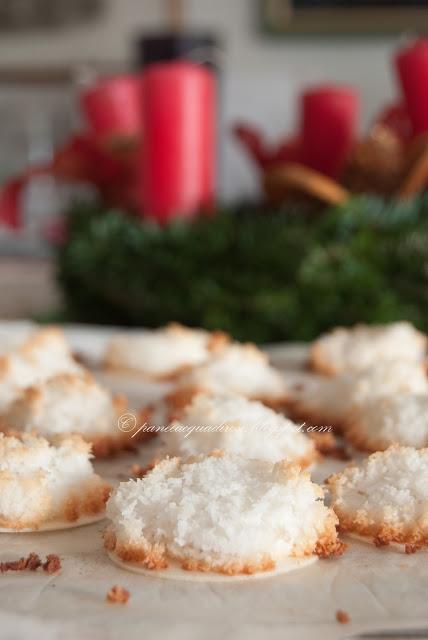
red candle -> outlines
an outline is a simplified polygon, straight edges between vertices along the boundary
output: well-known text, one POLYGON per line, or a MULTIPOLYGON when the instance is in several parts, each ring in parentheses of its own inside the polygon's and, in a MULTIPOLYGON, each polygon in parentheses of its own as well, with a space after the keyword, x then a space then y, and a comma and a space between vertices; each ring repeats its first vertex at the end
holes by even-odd
POLYGON ((398 74, 410 119, 411 120, 414 134, 419 134, 428 131, 428 39, 420 39, 398 53, 395 60, 398 74))
POLYGON ((142 211, 144 215, 165 222, 176 216, 191 216, 202 208, 211 206, 214 198, 215 166, 216 162, 215 143, 216 100, 215 77, 211 70, 188 62, 178 61, 151 65, 143 74, 143 90, 145 98, 143 104, 143 126, 145 134, 140 166, 142 211))
POLYGON ((359 97, 353 89, 345 87, 331 86, 319 86, 306 92, 302 96, 301 152, 302 162, 309 167, 332 177, 338 177, 354 141, 356 124, 359 110, 359 97))
POLYGON ((121 75, 101 80, 82 93, 80 99, 82 109, 92 130, 99 136, 124 135, 138 135, 141 129, 141 84, 137 76, 129 75, 121 75))

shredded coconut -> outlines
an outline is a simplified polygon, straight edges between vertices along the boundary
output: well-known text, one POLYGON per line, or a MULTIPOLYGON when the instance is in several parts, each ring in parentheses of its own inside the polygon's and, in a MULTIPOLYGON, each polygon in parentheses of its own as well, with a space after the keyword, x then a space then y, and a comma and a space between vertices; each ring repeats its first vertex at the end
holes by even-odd
POLYGON ((101 491, 103 486, 100 478, 94 474, 91 462, 90 447, 78 435, 64 440, 55 445, 51 445, 43 438, 27 435, 21 437, 7 436, 0 433, 0 520, 3 526, 19 527, 35 526, 56 518, 66 519, 67 503, 72 499, 77 501, 76 506, 87 498, 91 498, 91 493, 101 491))
POLYGON ((403 525, 422 525, 427 530, 428 496, 428 449, 418 450, 408 447, 394 446, 385 451, 373 454, 357 465, 352 466, 328 480, 333 499, 332 506, 339 513, 369 526, 374 524, 403 525))
POLYGON ((428 393, 428 380, 423 364, 409 361, 390 361, 384 360, 359 371, 349 371, 334 377, 307 376, 294 394, 294 400, 301 414, 306 413, 325 421, 341 424, 355 407, 362 407, 373 399, 385 397, 403 393, 428 393))
POLYGON ((313 442, 300 430, 300 426, 257 401, 250 401, 242 396, 198 394, 186 408, 179 421, 172 424, 170 430, 162 435, 168 452, 173 455, 186 456, 210 452, 215 449, 221 449, 230 453, 239 454, 248 458, 255 458, 273 462, 286 459, 309 463, 315 458, 315 448, 313 442))
POLYGON ((11 428, 28 432, 36 431, 40 435, 50 438, 57 434, 80 433, 87 436, 92 436, 104 434, 117 434, 117 424, 118 412, 108 391, 99 385, 88 372, 83 375, 77 374, 66 374, 55 376, 35 387, 31 387, 23 391, 19 397, 4 415, 4 423, 11 428))
POLYGON ((378 450, 385 449, 390 445, 394 443, 422 448, 428 445, 428 394, 404 393, 381 398, 374 399, 354 411, 345 432, 356 445, 368 450, 378 450))
POLYGON ((317 339, 312 345, 312 364, 319 370, 336 374, 349 370, 358 370, 365 368, 382 360, 401 360, 420 361, 424 358, 426 347, 426 337, 415 329, 412 325, 406 322, 398 322, 388 325, 376 325, 372 326, 360 325, 350 328, 339 327, 317 339))
POLYGON ((184 462, 177 458, 164 460, 143 478, 120 484, 108 502, 107 513, 112 522, 109 532, 114 534, 117 548, 155 550, 175 559, 201 561, 210 566, 221 566, 236 562, 254 566, 269 558, 274 561, 291 556, 300 556, 313 553, 320 539, 327 535, 336 540, 335 519, 331 512, 323 503, 323 490, 311 481, 309 475, 294 465, 275 464, 226 454, 222 456, 202 457, 184 462))
POLYGON ((17 397, 22 389, 39 383, 59 373, 72 372, 79 372, 83 369, 75 362, 62 332, 54 328, 50 328, 33 334, 18 348, 0 358, 0 411, 4 412, 7 408, 17 397))
MULTIPOLYGON (((134 370, 150 376, 166 376, 174 374, 187 367, 197 365, 205 361, 210 355, 212 345, 215 341, 212 334, 206 331, 186 328, 180 325, 173 324, 163 328, 145 332, 117 334, 110 341, 105 356, 105 364, 110 367, 134 370)), ((224 337, 218 342, 225 342, 224 337)))
POLYGON ((207 391, 220 392, 228 391, 246 396, 250 398, 284 398, 287 391, 285 379, 281 373, 270 365, 267 356, 252 344, 232 344, 214 356, 204 364, 195 368, 180 378, 178 382, 179 387, 196 385, 207 391))

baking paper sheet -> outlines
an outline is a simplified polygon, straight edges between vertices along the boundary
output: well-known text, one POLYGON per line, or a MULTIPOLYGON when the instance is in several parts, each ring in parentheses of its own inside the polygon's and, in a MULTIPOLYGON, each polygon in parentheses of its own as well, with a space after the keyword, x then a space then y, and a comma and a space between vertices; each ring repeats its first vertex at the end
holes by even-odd
MULTIPOLYGON (((349 550, 342 558, 317 562, 304 570, 273 578, 242 583, 186 583, 147 577, 122 570, 111 562, 102 548, 102 534, 105 522, 67 531, 26 534, 0 534, 0 560, 13 560, 35 551, 43 558, 51 552, 61 556, 62 570, 58 575, 48 575, 40 570, 36 572, 5 573, 0 575, 0 638, 8 640, 34 638, 70 640, 80 638, 99 640, 113 639, 132 640, 218 640, 222 638, 288 640, 336 640, 364 630, 428 626, 428 552, 406 555, 394 549, 379 548, 349 539, 349 550), (132 596, 126 605, 107 604, 106 593, 116 583, 129 590, 132 596), (337 624, 335 614, 338 609, 346 611, 352 620, 346 625, 337 624)), ((154 441, 149 448, 108 461, 96 463, 97 471, 116 482, 127 477, 132 463, 146 464, 157 447, 154 441)), ((102 348, 106 333, 101 331, 74 328, 69 331, 74 347, 82 352, 89 346, 94 362, 102 348)), ((314 478, 320 481, 344 465, 340 461, 328 460, 314 470, 314 478)), ((129 389, 133 406, 137 406, 149 393, 140 382, 130 381, 129 389)), ((104 375, 104 381, 123 391, 128 384, 122 380, 108 380, 104 375)), ((278 351, 282 365, 286 364, 286 349, 282 346, 278 351)), ((302 359, 297 354, 295 347, 291 351, 294 364, 302 359)))

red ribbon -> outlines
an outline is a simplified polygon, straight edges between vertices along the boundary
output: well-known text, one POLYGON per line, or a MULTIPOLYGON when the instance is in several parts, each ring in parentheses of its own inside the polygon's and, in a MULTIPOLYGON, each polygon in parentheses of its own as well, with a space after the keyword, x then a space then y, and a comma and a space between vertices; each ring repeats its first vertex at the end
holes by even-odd
POLYGON ((22 192, 30 180, 36 175, 47 174, 64 181, 90 184, 98 190, 102 198, 111 205, 133 210, 138 206, 136 183, 137 169, 137 153, 141 138, 141 90, 138 76, 124 75, 101 80, 81 95, 81 106, 90 128, 87 132, 77 133, 61 148, 57 150, 51 163, 34 167, 13 178, 0 187, 0 223, 14 229, 19 229, 23 223, 21 209, 22 192))
POLYGON ((250 157, 259 169, 264 172, 276 166, 290 162, 300 162, 301 150, 300 140, 296 137, 282 138, 276 146, 269 146, 265 141, 260 131, 255 127, 246 123, 237 123, 233 128, 233 132, 235 136, 245 148, 250 157))
POLYGON ((91 184, 96 188, 104 199, 112 205, 132 210, 136 209, 137 205, 136 180, 136 163, 138 144, 138 140, 130 138, 100 139, 89 133, 75 135, 66 145, 58 150, 50 164, 32 168, 19 176, 13 178, 0 189, 0 223, 14 229, 19 229, 22 225, 21 203, 22 193, 27 184, 35 175, 49 174, 61 181, 91 184))

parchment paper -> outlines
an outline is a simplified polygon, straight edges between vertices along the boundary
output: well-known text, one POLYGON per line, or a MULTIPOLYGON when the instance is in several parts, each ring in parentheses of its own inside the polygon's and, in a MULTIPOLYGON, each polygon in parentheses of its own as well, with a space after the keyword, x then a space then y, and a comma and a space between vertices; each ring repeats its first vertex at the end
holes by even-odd
MULTIPOLYGON (((340 559, 320 561, 303 570, 279 577, 247 583, 221 584, 176 582, 142 576, 122 570, 111 563, 102 548, 102 533, 105 523, 60 532, 27 534, 0 534, 0 560, 11 560, 35 551, 41 556, 56 552, 61 558, 62 568, 60 574, 49 576, 40 570, 36 572, 5 573, 0 575, 0 638, 8 640, 26 638, 67 639, 180 640, 256 639, 335 640, 365 630, 428 626, 428 552, 406 555, 394 549, 377 549, 364 543, 349 540, 349 551, 340 559), (131 591, 131 598, 126 605, 106 603, 106 593, 115 583, 131 591), (341 625, 334 620, 337 609, 345 610, 351 618, 350 624, 341 625)), ((150 459, 156 447, 154 443, 139 454, 132 454, 96 464, 98 472, 115 481, 129 474, 130 465, 135 462, 143 464, 150 459)), ((87 350, 95 363, 106 335, 103 331, 73 328, 69 331, 74 347, 81 353, 87 350)), ((137 382, 103 375, 103 379, 116 389, 129 390, 133 404, 137 405, 156 391, 137 382)), ((314 478, 319 482, 344 464, 337 461, 326 461, 314 470, 314 478)), ((298 364, 304 351, 291 347, 290 352, 294 365, 298 364)), ((272 351, 286 365, 287 348, 272 351)))

